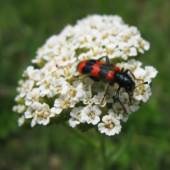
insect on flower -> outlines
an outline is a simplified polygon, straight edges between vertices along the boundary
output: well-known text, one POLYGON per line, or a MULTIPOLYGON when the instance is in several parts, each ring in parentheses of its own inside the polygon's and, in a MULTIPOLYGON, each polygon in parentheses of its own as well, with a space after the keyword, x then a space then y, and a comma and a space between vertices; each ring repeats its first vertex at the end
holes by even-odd
MULTIPOLYGON (((106 86, 104 95, 101 102, 101 104, 106 96, 109 86, 114 85, 116 82, 118 85, 118 89, 117 89, 115 94, 113 97, 114 101, 118 101, 121 105, 125 112, 126 114, 127 112, 127 111, 124 105, 120 99, 119 97, 119 93, 121 89, 123 87, 128 94, 129 98, 129 102, 131 103, 131 99, 133 95, 134 90, 136 87, 136 85, 135 80, 144 81, 136 78, 132 72, 128 69, 121 68, 110 62, 108 56, 104 56, 96 60, 94 59, 80 61, 77 67, 78 72, 82 74, 87 75, 92 79, 95 81, 102 81, 107 83, 106 86), (101 60, 105 58, 105 62, 101 60)), ((147 82, 142 82, 142 84, 147 84, 147 82)), ((139 83, 138 87, 140 85, 139 83)))

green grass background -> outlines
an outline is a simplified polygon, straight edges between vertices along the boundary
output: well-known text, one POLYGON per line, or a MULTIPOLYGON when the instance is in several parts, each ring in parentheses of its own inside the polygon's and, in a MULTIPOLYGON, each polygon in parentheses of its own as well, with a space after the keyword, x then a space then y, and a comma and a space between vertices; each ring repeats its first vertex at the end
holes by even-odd
POLYGON ((95 132, 91 131, 84 134, 75 131, 61 125, 54 124, 48 127, 22 128, 17 128, 17 115, 10 110, 14 103, 13 99, 16 93, 15 89, 23 71, 35 55, 36 49, 42 45, 49 36, 60 32, 63 27, 68 24, 74 24, 76 20, 91 14, 117 14, 123 17, 124 20, 131 25, 136 25, 146 39, 150 41, 151 45, 151 50, 142 57, 140 59, 146 64, 155 66, 159 71, 157 78, 153 81, 153 94, 149 102, 143 105, 139 111, 134 114, 129 118, 128 122, 123 125, 122 134, 111 138, 103 137, 107 145, 106 152, 108 156, 109 169, 120 170, 170 170, 170 70, 170 0, 109 0, 45 0, 0 0, 0 170, 98 170, 102 170, 101 166, 103 159, 101 156, 102 151, 99 147, 99 139, 101 136, 95 135, 95 132))

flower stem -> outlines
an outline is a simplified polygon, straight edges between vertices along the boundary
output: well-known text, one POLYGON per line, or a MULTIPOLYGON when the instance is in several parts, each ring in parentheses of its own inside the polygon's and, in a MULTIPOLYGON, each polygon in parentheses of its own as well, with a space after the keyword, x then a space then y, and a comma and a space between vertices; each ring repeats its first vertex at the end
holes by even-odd
POLYGON ((80 130, 72 128, 65 124, 65 126, 64 127, 70 130, 73 134, 81 139, 83 140, 81 141, 83 141, 91 146, 91 147, 96 148, 98 147, 96 143, 92 140, 89 138, 85 136, 87 135, 85 135, 81 132, 78 131, 80 130))
POLYGON ((105 137, 101 135, 101 140, 100 138, 101 144, 101 152, 102 166, 102 170, 108 170, 107 158, 106 147, 106 141, 105 137))

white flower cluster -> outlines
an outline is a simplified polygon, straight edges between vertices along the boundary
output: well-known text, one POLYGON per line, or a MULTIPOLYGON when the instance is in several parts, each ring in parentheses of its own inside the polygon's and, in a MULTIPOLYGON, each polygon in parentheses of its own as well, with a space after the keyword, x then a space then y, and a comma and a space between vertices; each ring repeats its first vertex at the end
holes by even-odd
POLYGON ((18 94, 15 99, 17 105, 13 107, 13 110, 19 113, 20 117, 18 121, 19 125, 22 125, 26 120, 31 123, 32 128, 35 124, 45 125, 49 124, 51 119, 61 119, 65 116, 72 128, 82 125, 88 125, 93 126, 98 129, 102 133, 111 136, 119 133, 121 129, 121 122, 127 120, 129 114, 136 111, 142 102, 146 102, 149 98, 151 93, 150 83, 157 73, 156 69, 151 66, 142 67, 142 63, 132 58, 149 49, 149 43, 142 38, 136 27, 126 25, 119 16, 97 15, 93 15, 77 22, 75 26, 68 25, 59 35, 55 35, 49 38, 45 44, 38 50, 36 58, 32 60, 32 65, 27 68, 23 75, 23 79, 19 81, 18 94), (122 59, 122 61, 116 64, 121 68, 128 69, 136 76, 135 83, 136 86, 130 103, 129 101, 129 97, 125 90, 122 88, 120 92, 120 99, 124 107, 120 103, 120 102, 114 100, 114 96, 118 87, 117 83, 110 87, 106 95, 103 99, 106 83, 101 81, 97 82, 93 81, 87 76, 80 75, 77 71, 77 66, 79 62, 85 59, 97 59, 103 56, 108 56, 113 63, 115 58, 122 59), (148 84, 141 83, 143 82, 148 82, 148 84), (124 106, 127 111, 125 113, 124 106))

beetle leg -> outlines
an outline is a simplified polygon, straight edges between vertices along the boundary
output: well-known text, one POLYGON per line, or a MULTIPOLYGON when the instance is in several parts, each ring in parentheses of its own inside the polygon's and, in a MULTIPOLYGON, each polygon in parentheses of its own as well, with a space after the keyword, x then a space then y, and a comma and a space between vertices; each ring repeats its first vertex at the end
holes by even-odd
POLYGON ((119 94, 121 87, 119 87, 116 92, 116 94, 117 95, 113 96, 113 100, 116 101, 118 101, 121 106, 126 114, 128 113, 126 108, 122 102, 119 97, 120 93, 119 94))
POLYGON ((127 73, 129 72, 131 76, 132 76, 134 80, 141 81, 143 82, 143 79, 137 78, 135 76, 131 70, 128 69, 124 72, 127 73))
POLYGON ((105 87, 104 94, 100 103, 102 104, 107 94, 109 87, 109 82, 105 87))
POLYGON ((133 93, 131 93, 127 91, 127 92, 129 99, 129 103, 131 106, 132 102, 133 93))
POLYGON ((110 64, 110 60, 108 56, 103 56, 98 59, 99 61, 103 59, 105 59, 106 60, 106 64, 110 64))

